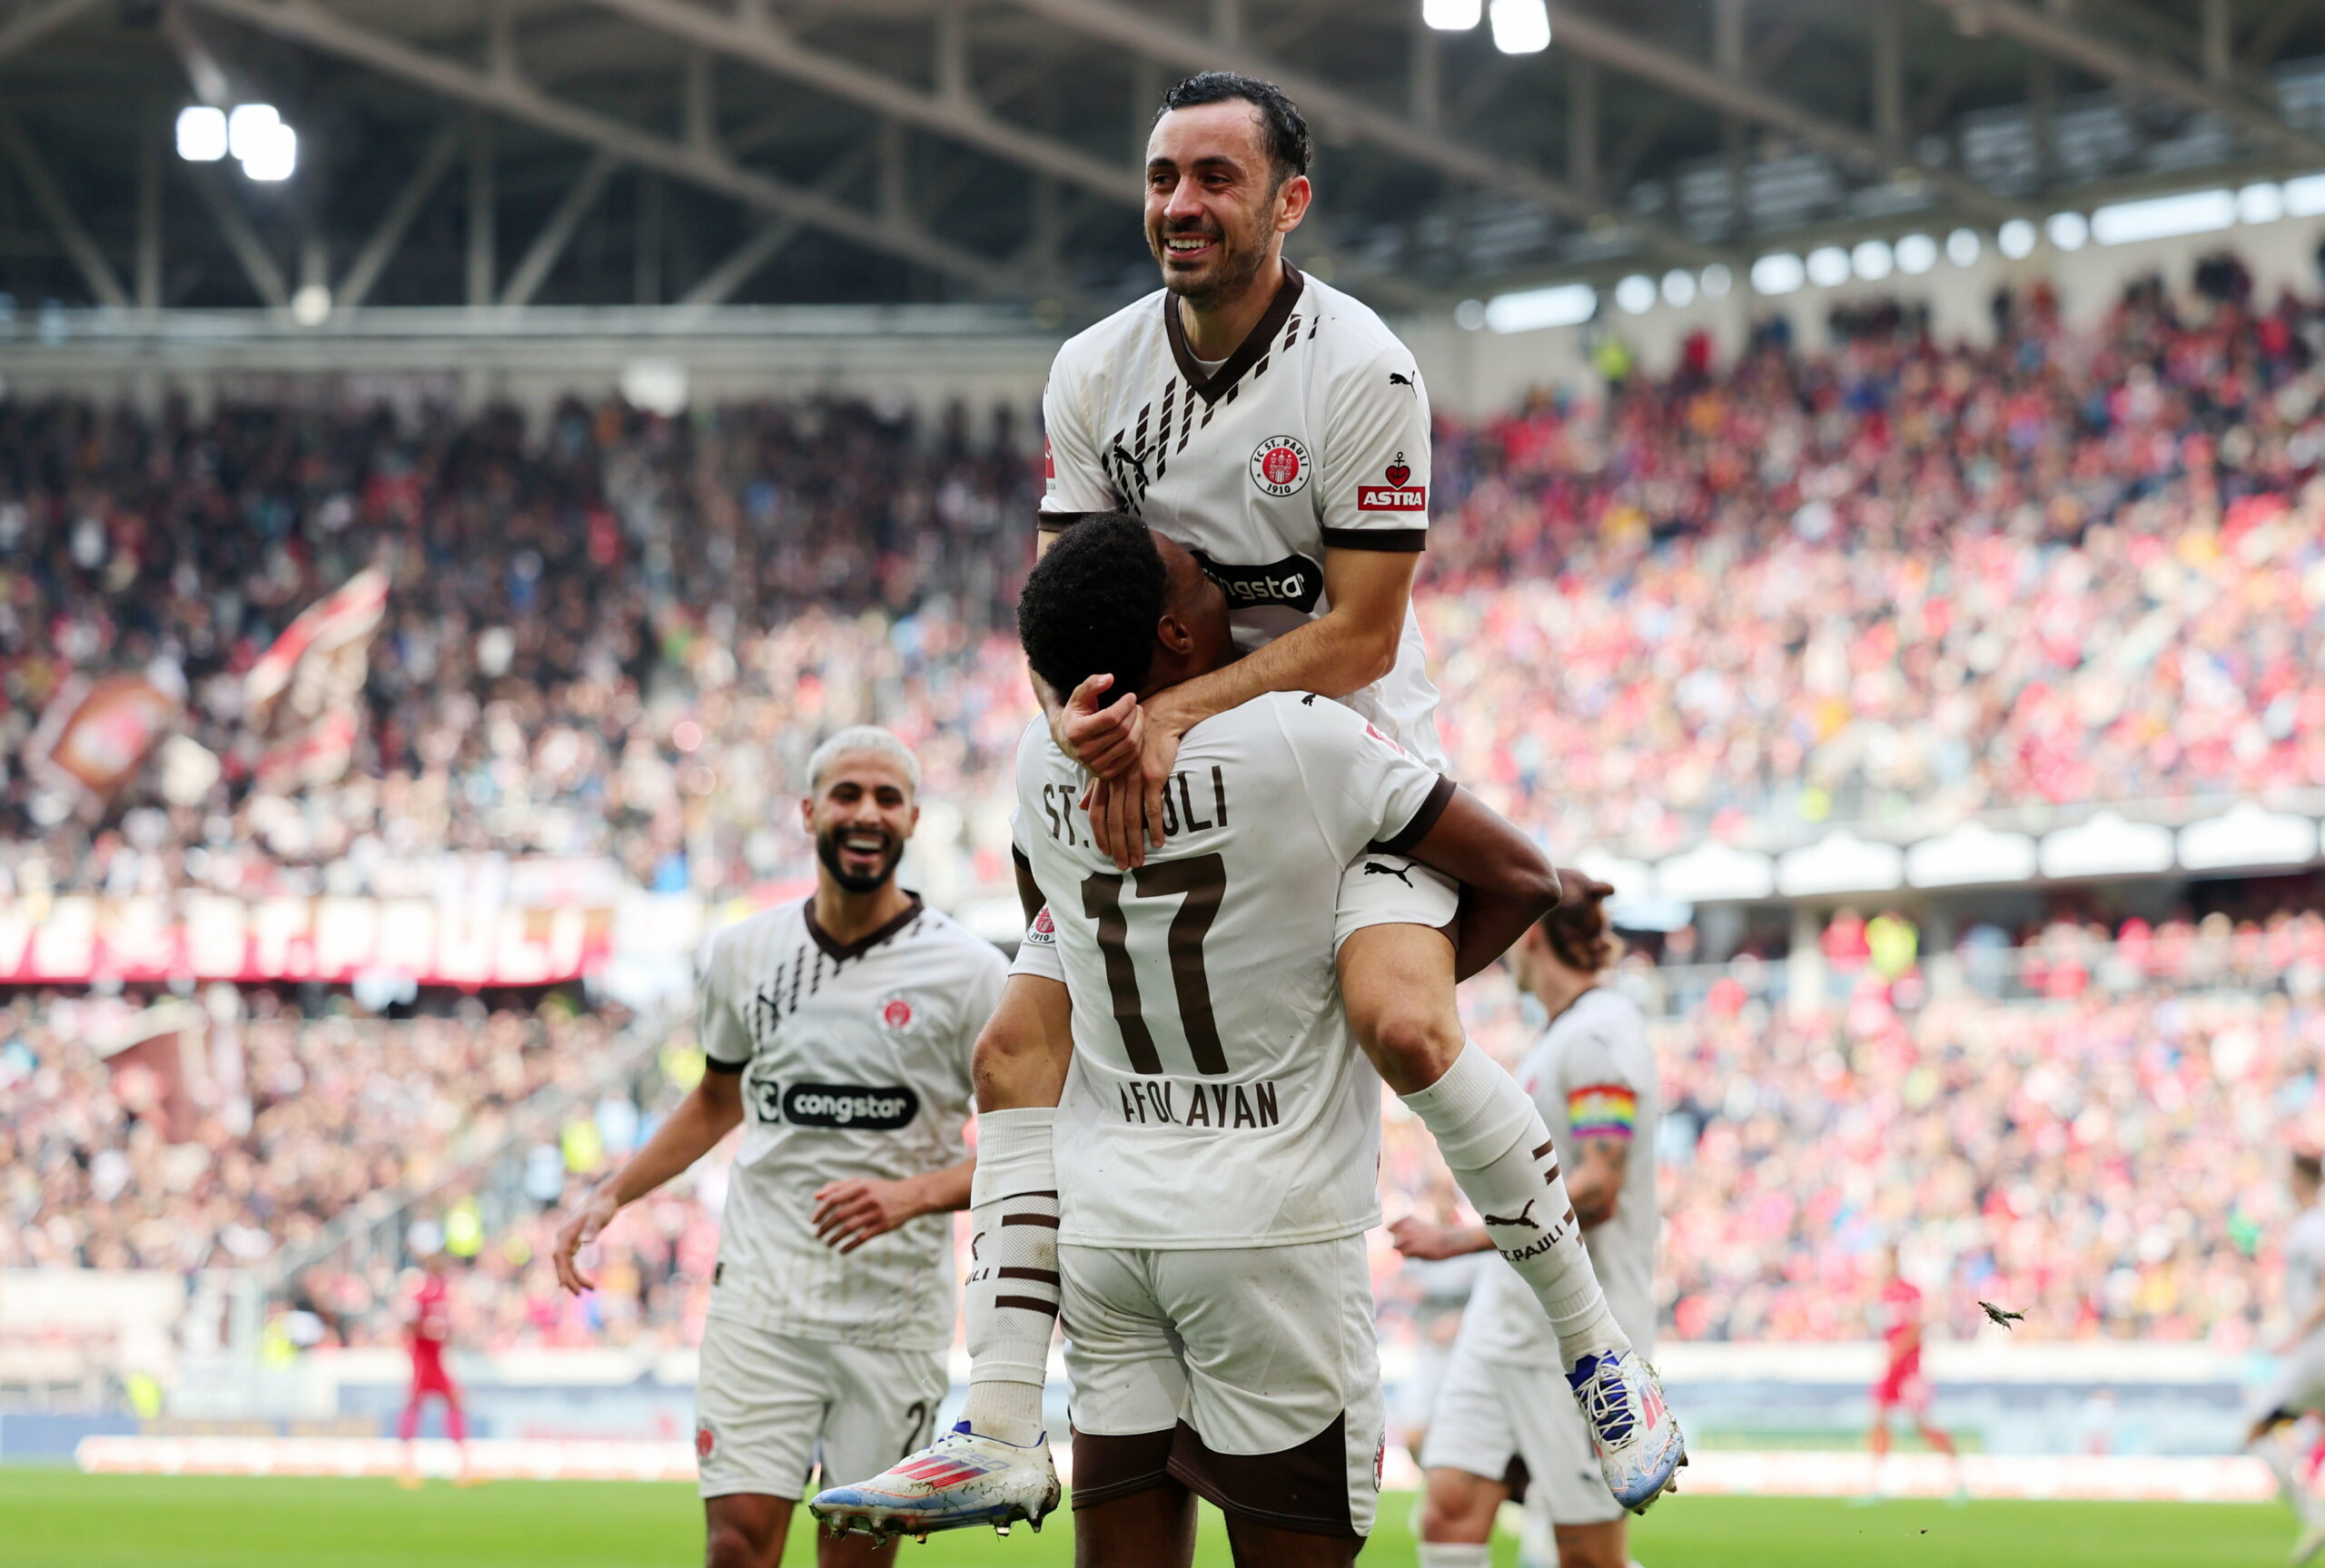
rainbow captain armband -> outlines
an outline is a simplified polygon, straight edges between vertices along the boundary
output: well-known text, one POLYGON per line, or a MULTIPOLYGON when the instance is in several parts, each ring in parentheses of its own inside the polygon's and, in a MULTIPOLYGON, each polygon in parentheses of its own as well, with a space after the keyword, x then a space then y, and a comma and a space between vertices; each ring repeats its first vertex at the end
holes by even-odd
POLYGON ((1635 1131, 1637 1096, 1632 1089, 1617 1083, 1585 1086, 1568 1093, 1567 1110, 1573 1139, 1599 1138, 1630 1139, 1635 1131))

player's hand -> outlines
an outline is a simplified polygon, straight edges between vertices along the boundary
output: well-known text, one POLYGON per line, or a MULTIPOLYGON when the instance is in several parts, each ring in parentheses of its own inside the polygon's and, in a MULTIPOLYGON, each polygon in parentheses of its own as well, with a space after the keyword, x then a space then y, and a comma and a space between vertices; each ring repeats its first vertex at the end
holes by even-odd
POLYGON ((814 1194, 816 1205, 812 1220, 818 1239, 845 1255, 923 1213, 917 1185, 914 1181, 853 1178, 826 1184, 814 1194))
POLYGON ((1182 730, 1169 724, 1162 713, 1150 706, 1137 767, 1119 776, 1094 780, 1083 802, 1097 846, 1124 870, 1143 865, 1148 848, 1161 849, 1165 840, 1163 793, 1175 767, 1182 730))
POLYGON ((619 1209, 608 1188, 596 1188, 559 1228, 552 1262, 560 1286, 577 1295, 595 1288, 594 1281, 580 1273, 576 1256, 580 1247, 595 1241, 619 1209))
POLYGON ((1091 675, 1073 691, 1053 723, 1053 738, 1068 757, 1095 775, 1105 777, 1124 772, 1138 760, 1144 727, 1144 713, 1134 693, 1125 693, 1111 704, 1101 705, 1114 678, 1110 674, 1091 675))
POLYGON ((1422 1261, 1440 1260, 1459 1255, 1464 1249, 1456 1245, 1458 1236, 1456 1231, 1410 1214, 1393 1222, 1389 1228, 1392 1241, 1403 1257, 1422 1261))

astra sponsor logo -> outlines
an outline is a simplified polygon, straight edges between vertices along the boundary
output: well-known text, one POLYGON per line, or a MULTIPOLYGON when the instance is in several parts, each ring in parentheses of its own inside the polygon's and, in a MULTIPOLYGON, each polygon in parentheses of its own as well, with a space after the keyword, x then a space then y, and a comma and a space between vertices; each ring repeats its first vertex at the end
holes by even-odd
POLYGON ((1323 592, 1321 565, 1305 556, 1294 555, 1267 565, 1222 564, 1196 551, 1198 564, 1226 595, 1231 609, 1281 604, 1311 613, 1323 592))
POLYGON ((1358 507, 1360 511, 1394 511, 1422 512, 1426 510, 1427 488, 1423 486, 1368 486, 1359 488, 1358 507))
POLYGON ((912 1123, 920 1106, 915 1092, 908 1087, 863 1087, 798 1081, 782 1088, 777 1098, 781 1119, 798 1126, 834 1129, 899 1129, 912 1123))

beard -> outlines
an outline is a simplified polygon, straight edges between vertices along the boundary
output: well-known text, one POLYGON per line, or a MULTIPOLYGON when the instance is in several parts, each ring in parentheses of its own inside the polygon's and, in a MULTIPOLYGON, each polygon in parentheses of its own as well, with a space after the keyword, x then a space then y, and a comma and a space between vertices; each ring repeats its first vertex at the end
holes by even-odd
POLYGON ((885 846, 876 873, 861 873, 844 869, 840 845, 841 829, 827 829, 816 836, 816 844, 818 861, 846 892, 860 895, 876 892, 893 877, 903 854, 903 842, 892 835, 882 833, 885 846))
POLYGON ((1150 234, 1150 250, 1156 255, 1165 290, 1199 308, 1238 295, 1247 288, 1267 260, 1269 248, 1258 238, 1223 226, 1215 232, 1202 229, 1166 229, 1150 234), (1168 239, 1195 235, 1216 238, 1221 252, 1209 268, 1195 275, 1181 275, 1169 265, 1168 239))

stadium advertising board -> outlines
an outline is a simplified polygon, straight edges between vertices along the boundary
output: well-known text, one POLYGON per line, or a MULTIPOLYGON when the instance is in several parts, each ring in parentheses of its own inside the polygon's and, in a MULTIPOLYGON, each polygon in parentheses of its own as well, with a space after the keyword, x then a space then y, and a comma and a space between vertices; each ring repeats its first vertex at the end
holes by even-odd
POLYGON ((69 896, 0 901, 0 984, 77 984, 98 981, 315 981, 347 983, 367 976, 400 977, 422 984, 464 987, 550 984, 597 972, 610 957, 614 924, 611 908, 461 907, 413 900, 338 897, 274 897, 251 901, 203 892, 172 898, 69 896))

